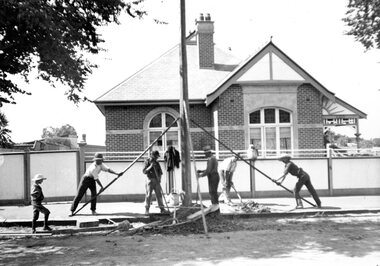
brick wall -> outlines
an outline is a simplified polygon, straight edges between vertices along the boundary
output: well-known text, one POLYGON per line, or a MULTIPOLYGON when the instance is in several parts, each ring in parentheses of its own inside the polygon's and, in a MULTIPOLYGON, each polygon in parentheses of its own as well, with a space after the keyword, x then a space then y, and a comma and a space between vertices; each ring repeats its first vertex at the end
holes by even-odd
POLYGON ((219 98, 218 113, 218 120, 219 126, 229 126, 244 125, 244 109, 242 89, 240 86, 232 86, 222 93, 219 98))
POLYGON ((142 151, 144 148, 143 138, 142 134, 107 134, 106 137, 106 147, 108 152, 111 151, 119 152, 134 151, 142 151))
POLYGON ((154 106, 116 106, 112 107, 105 107, 106 126, 106 130, 125 130, 142 129, 144 120, 146 116, 151 110, 155 108, 154 106))
MULTIPOLYGON (((231 86, 225 91, 220 95, 218 105, 218 122, 220 127, 219 130, 219 140, 230 148, 233 149, 244 149, 245 143, 245 137, 243 128, 239 129, 226 129, 222 127, 243 126, 244 124, 244 109, 242 88, 239 86, 231 86)), ((219 150, 227 150, 223 145, 219 145, 219 150)))
POLYGON ((323 128, 322 107, 320 97, 320 92, 309 84, 303 84, 298 88, 297 93, 297 99, 298 121, 299 128, 298 131, 298 141, 299 149, 319 149, 324 147, 323 142, 323 128), (321 127, 315 127, 320 123, 321 127))
MULTIPOLYGON (((190 105, 190 118, 203 127, 211 127, 213 126, 212 117, 212 113, 211 108, 209 108, 204 105, 190 105)), ((191 123, 191 127, 195 127, 195 125, 191 123)))
POLYGON ((324 147, 323 138, 323 128, 301 128, 298 130, 299 140, 299 149, 320 149, 324 147))
MULTIPOLYGON (((219 132, 219 140, 228 147, 233 150, 241 150, 246 149, 245 144, 245 138, 244 131, 242 130, 222 130, 220 131, 219 132)), ((223 145, 219 145, 219 149, 222 150, 227 150, 223 145)))
MULTIPOLYGON (((106 126, 106 130, 143 130, 143 124, 145 119, 149 112, 161 106, 114 106, 105 108, 106 126)), ((133 134, 106 134, 106 143, 107 151, 140 151, 144 149, 144 135, 139 133, 133 134)), ((209 107, 208 109, 205 105, 190 105, 190 117, 193 119, 203 127, 212 127, 212 114, 209 107)), ((207 143, 206 139, 208 138, 206 133, 199 132, 195 132, 192 136, 194 135, 193 146, 197 149, 201 150, 203 146, 207 143)), ((179 105, 168 105, 164 107, 169 107, 179 112, 179 105)), ((193 124, 191 127, 195 127, 193 124)))
POLYGON ((304 84, 299 87, 297 93, 297 99, 298 121, 299 124, 317 124, 322 123, 322 107, 320 97, 320 92, 312 86, 308 84, 304 84))

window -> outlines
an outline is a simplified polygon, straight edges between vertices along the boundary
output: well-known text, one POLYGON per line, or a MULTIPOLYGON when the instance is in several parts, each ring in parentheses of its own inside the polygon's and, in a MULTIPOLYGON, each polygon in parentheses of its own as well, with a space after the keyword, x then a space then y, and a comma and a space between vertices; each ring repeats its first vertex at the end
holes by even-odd
MULTIPOLYGON (((148 140, 149 144, 159 137, 175 120, 174 116, 168 113, 164 112, 160 112, 152 117, 148 124, 148 140)), ((178 149, 179 149, 179 126, 177 121, 164 135, 160 137, 158 141, 153 145, 152 149, 162 151, 160 152, 166 151, 167 147, 171 145, 178 149)))
POLYGON ((264 156, 275 156, 284 151, 292 149, 292 118, 291 113, 285 110, 277 108, 263 108, 249 114, 249 143, 255 145, 256 149, 262 150, 264 156))

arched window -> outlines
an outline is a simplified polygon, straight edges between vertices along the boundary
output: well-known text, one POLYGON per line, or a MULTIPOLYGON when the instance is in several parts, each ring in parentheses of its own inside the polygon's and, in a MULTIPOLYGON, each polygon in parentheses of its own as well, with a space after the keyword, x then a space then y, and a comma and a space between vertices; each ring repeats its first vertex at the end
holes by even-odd
POLYGON ((263 151, 266 156, 275 155, 284 150, 288 150, 292 149, 293 142, 292 131, 292 116, 290 112, 279 108, 263 108, 249 114, 249 138, 250 144, 254 144, 256 148, 263 151))
MULTIPOLYGON (((159 112, 152 117, 148 123, 148 143, 150 144, 166 130, 175 120, 174 116, 167 112, 159 112)), ((165 151, 169 145, 175 147, 178 151, 179 147, 179 126, 177 121, 156 143, 153 147, 154 150, 165 151)))

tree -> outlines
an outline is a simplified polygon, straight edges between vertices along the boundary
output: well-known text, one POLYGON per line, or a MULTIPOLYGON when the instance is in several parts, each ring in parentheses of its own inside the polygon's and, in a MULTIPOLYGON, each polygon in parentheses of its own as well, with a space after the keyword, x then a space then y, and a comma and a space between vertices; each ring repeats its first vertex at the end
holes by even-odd
POLYGON ((10 136, 11 130, 8 129, 8 123, 9 123, 5 115, 1 112, 0 113, 0 147, 3 148, 12 148, 14 144, 10 136))
POLYGON ((343 20, 350 29, 346 34, 354 36, 356 41, 359 41, 367 50, 371 48, 380 48, 380 1, 376 0, 349 0, 348 6, 348 11, 346 12, 346 16, 343 20))
POLYGON ((51 127, 47 127, 43 129, 42 138, 51 138, 64 137, 68 137, 71 135, 77 136, 77 132, 76 132, 75 128, 68 124, 67 124, 57 128, 51 127))
POLYGON ((58 81, 70 88, 65 93, 68 99, 76 103, 86 99, 81 94, 88 76, 92 73, 92 69, 97 66, 89 62, 85 55, 99 53, 103 49, 99 46, 104 41, 98 33, 98 27, 112 23, 119 23, 118 17, 124 9, 131 17, 142 17, 147 13, 139 9, 139 4, 145 0, 136 0, 132 2, 126 2, 120 0, 0 0, 0 107, 4 103, 15 103, 13 94, 32 94, 20 88, 11 78, 15 76, 21 76, 27 83, 29 75, 33 69, 37 69, 37 77, 42 79, 54 86, 54 82, 58 81))

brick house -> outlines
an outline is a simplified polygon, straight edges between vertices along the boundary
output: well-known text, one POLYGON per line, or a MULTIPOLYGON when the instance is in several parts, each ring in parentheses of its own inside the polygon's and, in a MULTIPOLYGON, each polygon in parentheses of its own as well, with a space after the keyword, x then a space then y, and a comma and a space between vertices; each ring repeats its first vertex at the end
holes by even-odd
MULTIPOLYGON (((188 82, 190 117, 228 146, 235 150, 245 150, 251 143, 268 155, 277 154, 283 150, 306 149, 324 149, 324 133, 329 127, 344 124, 355 126, 358 130, 358 119, 366 118, 366 114, 338 98, 290 58, 271 41, 264 46, 260 51, 241 62, 228 52, 220 49, 213 43, 214 25, 209 15, 205 17, 201 16, 196 22, 196 30, 187 37, 188 82)), ((166 53, 95 100, 96 105, 106 118, 106 143, 107 151, 142 151, 175 119, 179 116, 180 80, 179 71, 179 44, 166 53)), ((205 134, 201 129, 191 125, 190 133, 195 150, 201 150, 205 144, 212 144, 214 149, 225 149, 205 134)), ((157 144, 157 149, 165 150, 168 145, 179 146, 180 136, 178 121, 157 144)))

